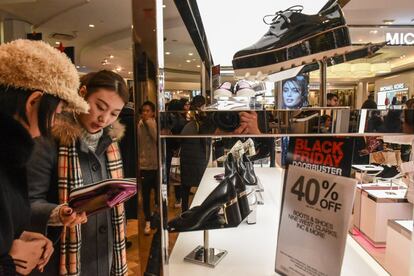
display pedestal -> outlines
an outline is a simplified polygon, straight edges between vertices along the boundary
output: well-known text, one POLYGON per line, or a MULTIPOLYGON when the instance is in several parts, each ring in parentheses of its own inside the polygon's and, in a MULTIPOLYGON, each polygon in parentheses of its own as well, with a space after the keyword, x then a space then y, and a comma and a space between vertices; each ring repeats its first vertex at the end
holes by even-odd
POLYGON ((209 247, 209 234, 208 230, 204 230, 204 246, 198 246, 184 258, 185 261, 214 268, 227 254, 226 250, 217 249, 209 247))
POLYGON ((388 220, 387 235, 387 246, 385 258, 385 268, 389 271, 391 275, 396 276, 402 276, 409 275, 410 269, 411 241, 412 237, 413 225, 413 220, 388 220))
POLYGON ((375 247, 385 247, 387 227, 388 220, 393 220, 397 219, 406 220, 412 218, 412 206, 405 198, 406 190, 363 190, 361 194, 360 221, 360 230, 375 247))

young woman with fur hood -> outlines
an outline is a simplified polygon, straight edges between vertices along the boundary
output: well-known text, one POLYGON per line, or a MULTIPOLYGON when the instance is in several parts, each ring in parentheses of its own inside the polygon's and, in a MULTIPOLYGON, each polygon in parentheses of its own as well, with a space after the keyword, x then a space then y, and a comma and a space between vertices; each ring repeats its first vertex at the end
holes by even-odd
POLYGON ((30 205, 28 197, 26 170, 27 163, 33 149, 33 138, 42 135, 48 135, 54 122, 55 114, 60 112, 63 102, 80 112, 87 112, 88 104, 78 94, 79 80, 76 68, 66 56, 46 43, 39 41, 32 41, 20 39, 0 45, 0 192, 0 275, 5 276, 20 274, 27 275, 34 269, 43 270, 53 251, 53 246, 51 241, 41 234, 27 231, 30 223, 30 205))
POLYGON ((117 121, 118 116, 129 98, 125 82, 120 76, 110 71, 103 70, 98 72, 90 73, 81 78, 81 87, 79 92, 90 105, 89 113, 78 114, 68 113, 62 114, 53 130, 53 139, 42 137, 35 141, 35 153, 29 164, 29 195, 33 215, 32 222, 38 232, 47 233, 48 237, 54 241, 60 241, 55 244, 55 253, 42 275, 127 275, 125 244, 124 213, 123 204, 119 205, 110 210, 102 212, 86 217, 84 213, 76 213, 66 205, 71 189, 110 178, 123 178, 122 163, 118 146, 118 142, 123 135, 124 129, 117 121))

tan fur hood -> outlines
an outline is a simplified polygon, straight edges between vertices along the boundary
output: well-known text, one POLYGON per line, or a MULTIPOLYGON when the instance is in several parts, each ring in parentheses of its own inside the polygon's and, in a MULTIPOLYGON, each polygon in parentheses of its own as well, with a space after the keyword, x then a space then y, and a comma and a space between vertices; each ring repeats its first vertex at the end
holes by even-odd
MULTIPOLYGON (((77 140, 78 140, 81 134, 81 127, 75 120, 72 114, 66 113, 62 114, 56 116, 55 124, 52 130, 52 136, 57 140, 60 145, 69 146, 73 144, 77 140)), ((121 140, 125 133, 125 126, 117 120, 110 126, 104 129, 104 134, 108 135, 113 141, 117 141, 121 140)))

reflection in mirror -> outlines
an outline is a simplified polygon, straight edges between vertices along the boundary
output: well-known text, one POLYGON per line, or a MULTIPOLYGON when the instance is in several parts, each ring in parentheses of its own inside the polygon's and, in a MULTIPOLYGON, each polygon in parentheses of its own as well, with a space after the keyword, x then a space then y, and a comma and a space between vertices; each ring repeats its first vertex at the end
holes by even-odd
POLYGON ((357 110, 352 110, 348 108, 303 108, 299 110, 247 111, 243 110, 239 111, 213 111, 206 109, 195 111, 170 111, 160 113, 161 134, 163 137, 174 136, 209 136, 214 135, 218 136, 235 135, 270 135, 274 136, 281 135, 320 134, 333 134, 338 135, 351 134, 363 136, 370 133, 388 133, 403 134, 401 133, 413 134, 413 110, 406 109, 402 110, 396 110, 392 109, 384 110, 369 110, 365 109, 357 110), (192 122, 198 126, 197 133, 184 131, 179 126, 185 122, 192 122))
MULTIPOLYGON (((2 1, 0 5, 0 23, 1 27, 0 42, 5 43, 17 39, 43 40, 67 55, 76 67, 85 87, 80 89, 80 93, 86 97, 92 109, 88 115, 79 115, 74 119, 72 113, 61 114, 71 120, 70 128, 64 128, 69 135, 71 129, 82 134, 76 138, 79 167, 77 182, 68 182, 85 185, 92 184, 105 179, 114 177, 113 171, 108 169, 109 147, 117 150, 118 143, 107 143, 117 130, 114 120, 118 119, 125 128, 124 136, 119 145, 123 167, 116 167, 123 170, 123 177, 136 178, 136 167, 134 97, 131 28, 132 21, 131 0, 118 0, 115 6, 112 0, 89 1, 81 0, 67 1, 45 0, 43 1, 2 1), (103 109, 113 109, 111 120, 103 122, 100 117, 94 117, 96 110, 93 99, 97 97, 108 104, 98 106, 103 109)), ((59 172, 45 169, 55 167, 40 156, 49 155, 51 161, 57 159, 55 145, 50 141, 51 147, 41 147, 41 140, 45 139, 45 145, 49 145, 47 138, 39 138, 35 145, 37 153, 33 167, 28 170, 36 172, 28 176, 29 194, 32 205, 32 217, 36 218, 40 209, 45 214, 46 222, 49 217, 47 236, 54 242, 55 250, 42 275, 58 275, 60 269, 66 269, 71 273, 81 268, 82 275, 109 275, 112 268, 127 273, 136 275, 141 274, 139 258, 137 207, 136 197, 125 203, 126 221, 121 207, 116 207, 88 216, 88 221, 75 231, 81 239, 80 249, 76 249, 73 237, 68 237, 66 245, 70 245, 72 250, 61 251, 62 241, 58 239, 62 230, 60 221, 53 221, 52 217, 61 211, 49 207, 65 203, 58 196, 58 183, 54 176, 60 175, 59 182, 64 179, 59 172), (63 252, 72 260, 78 256, 79 262, 67 262, 65 266, 59 266, 59 258, 63 252), (43 176, 34 168, 43 167, 43 176), (121 262, 115 262, 114 256, 118 257, 121 262), (41 194, 33 193, 41 190, 41 194)), ((62 127, 59 117, 54 128, 62 127)), ((70 185, 65 192, 69 194, 74 187, 70 185)), ((118 170, 117 179, 122 176, 118 170)), ((59 193, 63 192, 59 185, 59 193)), ((34 225, 40 222, 33 221, 34 225)))

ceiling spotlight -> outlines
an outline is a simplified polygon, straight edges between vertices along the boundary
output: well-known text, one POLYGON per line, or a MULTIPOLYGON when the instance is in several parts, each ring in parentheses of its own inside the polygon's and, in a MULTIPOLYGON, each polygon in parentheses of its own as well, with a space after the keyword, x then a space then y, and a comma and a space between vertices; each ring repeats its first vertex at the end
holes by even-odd
POLYGON ((109 55, 109 58, 112 59, 115 57, 113 55, 109 55))
POLYGON ((82 66, 82 68, 86 68, 86 66, 82 66))
POLYGON ((55 43, 56 45, 60 45, 61 42, 57 41, 55 43))
POLYGON ((94 28, 96 26, 93 24, 89 24, 90 29, 91 28, 94 28))
POLYGON ((115 70, 118 72, 120 72, 122 69, 122 67, 118 66, 115 70))
POLYGON ((164 4, 161 6, 164 8, 166 8, 166 5, 164 4))
POLYGON ((364 40, 360 39, 357 41, 361 42, 364 40))
POLYGON ((405 55, 401 55, 400 58, 400 59, 404 59, 406 56, 405 55))
POLYGON ((170 55, 172 53, 170 52, 165 52, 166 55, 170 55))
POLYGON ((187 63, 190 63, 192 61, 190 60, 186 60, 187 63))
POLYGON ((378 30, 371 30, 370 33, 373 34, 377 34, 378 32, 378 30))
POLYGON ((202 66, 198 65, 197 64, 197 68, 200 68, 202 66))
POLYGON ((383 20, 383 23, 389 25, 393 24, 395 20, 391 19, 387 19, 389 20, 383 20))
POLYGON ((75 67, 78 69, 81 67, 78 65, 75 67))
POLYGON ((127 73, 130 75, 133 73, 130 71, 127 73))
POLYGON ((193 53, 189 52, 191 53, 188 53, 189 56, 193 56, 193 53))

